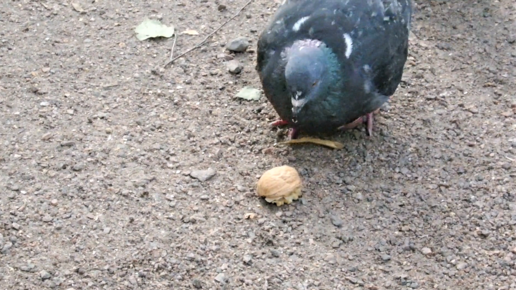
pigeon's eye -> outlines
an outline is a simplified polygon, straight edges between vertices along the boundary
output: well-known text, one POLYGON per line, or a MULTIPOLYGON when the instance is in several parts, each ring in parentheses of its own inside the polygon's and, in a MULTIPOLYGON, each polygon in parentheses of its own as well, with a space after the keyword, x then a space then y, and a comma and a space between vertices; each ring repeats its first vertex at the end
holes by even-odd
POLYGON ((312 84, 312 87, 315 87, 316 86, 318 82, 316 81, 315 80, 312 84))

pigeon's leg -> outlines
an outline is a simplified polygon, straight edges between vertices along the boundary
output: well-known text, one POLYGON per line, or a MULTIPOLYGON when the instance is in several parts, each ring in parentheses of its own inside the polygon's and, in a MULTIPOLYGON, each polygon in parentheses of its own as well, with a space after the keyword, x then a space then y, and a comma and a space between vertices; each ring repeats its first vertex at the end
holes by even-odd
POLYGON ((365 118, 366 118, 367 127, 367 131, 369 136, 372 136, 373 127, 374 119, 374 113, 368 113, 365 118))
POLYGON ((364 119, 365 116, 361 117, 360 117, 355 120, 354 121, 339 127, 338 130, 347 130, 355 128, 366 121, 364 119))
POLYGON ((288 125, 288 121, 286 121, 282 119, 275 121, 271 123, 270 122, 270 126, 274 127, 288 125))
POLYGON ((297 139, 299 132, 299 130, 295 128, 290 128, 288 132, 289 139, 294 140, 292 139, 297 139))
POLYGON ((367 131, 369 136, 373 136, 372 135, 374 120, 374 114, 378 113, 380 109, 378 109, 374 111, 363 116, 358 118, 352 122, 344 125, 338 128, 340 130, 347 130, 352 129, 356 127, 362 123, 365 123, 367 126, 367 131))
MULTIPOLYGON (((295 139, 298 137, 299 131, 298 129, 294 128, 290 128, 288 131, 288 135, 289 139, 295 139)), ((270 124, 271 127, 275 127, 284 126, 289 124, 289 122, 281 119, 276 121, 275 121, 270 124)))

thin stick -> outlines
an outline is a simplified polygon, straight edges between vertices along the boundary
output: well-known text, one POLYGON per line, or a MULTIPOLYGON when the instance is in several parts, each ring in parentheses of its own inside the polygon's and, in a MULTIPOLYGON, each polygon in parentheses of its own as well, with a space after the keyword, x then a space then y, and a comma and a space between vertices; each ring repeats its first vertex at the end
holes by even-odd
POLYGON ((200 47, 201 46, 212 36, 228 23, 234 19, 249 5, 253 2, 253 0, 249 0, 245 5, 241 7, 239 11, 229 19, 223 23, 217 28, 209 34, 199 43, 193 47, 192 47, 179 55, 175 57, 170 59, 170 61, 165 64, 163 68, 167 68, 170 65, 176 60, 182 57, 188 53, 200 47))
POLYGON ((171 50, 170 61, 172 61, 174 53, 175 43, 176 45, 177 36, 178 35, 174 34, 174 39, 171 50))

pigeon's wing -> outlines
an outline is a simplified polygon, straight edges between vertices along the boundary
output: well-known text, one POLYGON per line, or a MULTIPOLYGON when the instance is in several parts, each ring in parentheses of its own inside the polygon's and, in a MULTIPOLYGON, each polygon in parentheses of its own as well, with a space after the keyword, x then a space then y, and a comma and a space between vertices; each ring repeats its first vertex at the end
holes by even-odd
POLYGON ((258 71, 264 92, 266 96, 282 119, 289 117, 290 103, 290 98, 287 93, 286 82, 284 73, 285 65, 281 57, 285 42, 282 36, 283 35, 284 27, 273 22, 271 22, 267 28, 263 32, 259 38, 257 46, 257 63, 256 70, 258 71))

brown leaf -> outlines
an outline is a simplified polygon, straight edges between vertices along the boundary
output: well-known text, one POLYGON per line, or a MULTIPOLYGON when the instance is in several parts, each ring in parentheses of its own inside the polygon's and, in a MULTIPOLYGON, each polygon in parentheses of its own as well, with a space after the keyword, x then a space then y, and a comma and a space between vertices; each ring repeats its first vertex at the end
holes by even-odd
POLYGON ((304 138, 290 140, 288 141, 282 142, 282 144, 294 144, 311 143, 328 147, 335 149, 341 149, 345 146, 342 143, 334 141, 328 140, 324 140, 316 138, 306 137, 302 137, 304 138))

